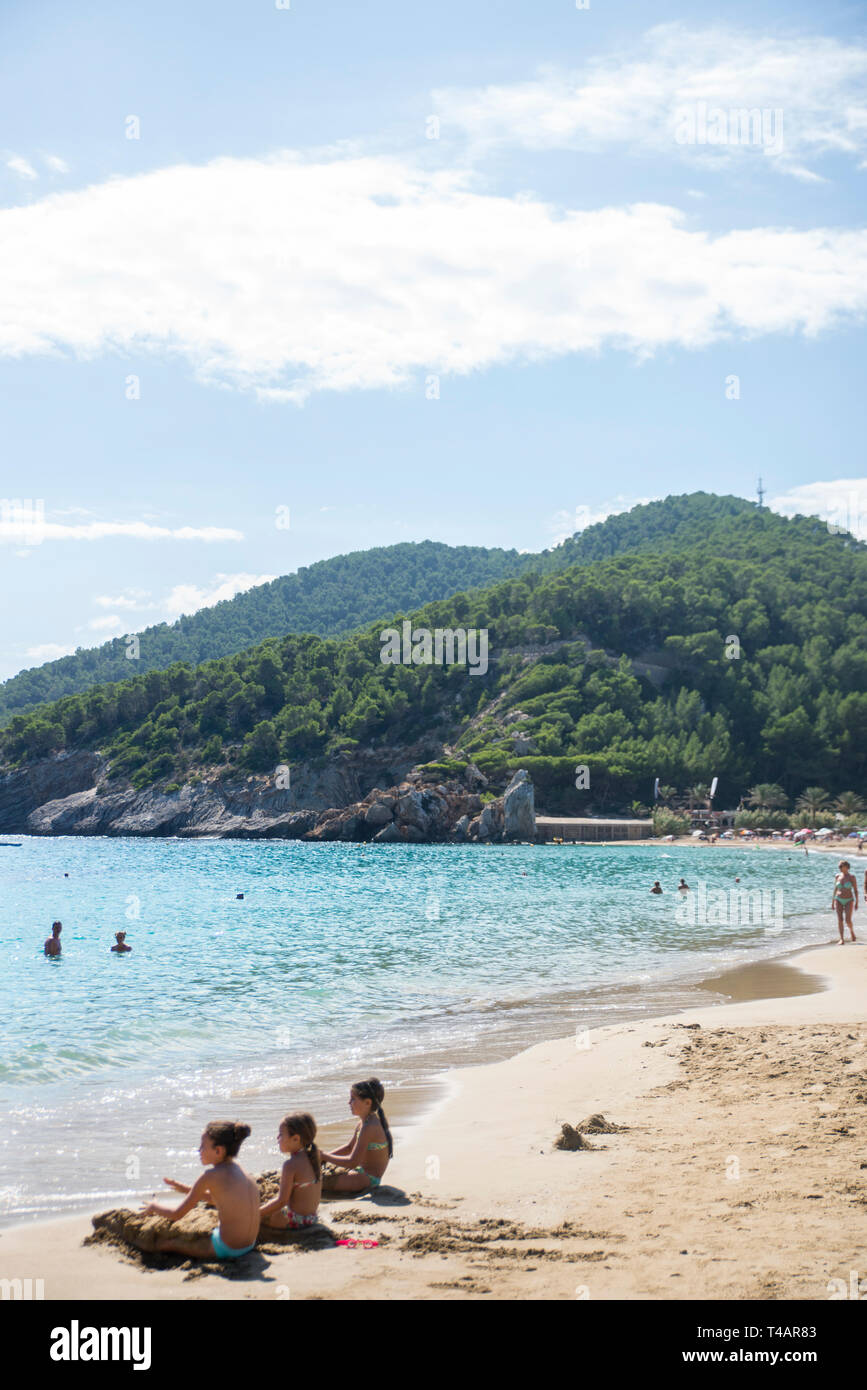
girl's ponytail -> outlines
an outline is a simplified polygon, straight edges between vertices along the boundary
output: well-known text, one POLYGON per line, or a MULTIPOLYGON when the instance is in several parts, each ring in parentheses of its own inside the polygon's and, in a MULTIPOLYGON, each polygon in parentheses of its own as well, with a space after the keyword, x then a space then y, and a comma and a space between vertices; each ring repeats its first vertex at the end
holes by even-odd
POLYGON ((393 1157, 393 1138, 382 1105, 385 1093, 383 1085, 378 1078, 372 1078, 355 1084, 353 1088, 360 1098, 370 1100, 385 1134, 388 1146, 389 1159, 393 1157))

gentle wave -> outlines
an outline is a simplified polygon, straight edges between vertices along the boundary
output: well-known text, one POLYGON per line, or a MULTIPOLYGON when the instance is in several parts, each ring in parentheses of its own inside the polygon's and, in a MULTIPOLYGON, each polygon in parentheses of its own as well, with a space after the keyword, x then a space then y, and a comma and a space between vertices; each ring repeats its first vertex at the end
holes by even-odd
POLYGON ((0 1214, 34 1211, 50 1191, 64 1207, 86 1202, 81 1193, 128 1193, 121 1180, 139 1161, 142 1181, 158 1180, 172 1152, 189 1156, 212 1109, 240 1108, 256 1118, 254 1149, 264 1161, 275 1115, 289 1098, 327 1120, 346 1114, 345 1079, 376 1069, 394 1085, 447 1062, 503 1053, 569 1028, 681 1005, 693 981, 735 965, 829 936, 828 919, 808 916, 828 899, 834 861, 734 848, 551 847, 411 847, 89 839, 26 839, 14 858, 0 859, 0 1021, 0 1092, 9 1120, 0 1140, 0 1214), (725 889, 773 887, 784 892, 784 923, 696 926, 676 919, 679 875, 725 889), (61 961, 44 960, 42 943, 54 918, 64 921, 61 961), (116 929, 125 929, 134 952, 122 959, 109 952, 116 929), (668 890, 661 900, 647 891, 657 876, 668 890))

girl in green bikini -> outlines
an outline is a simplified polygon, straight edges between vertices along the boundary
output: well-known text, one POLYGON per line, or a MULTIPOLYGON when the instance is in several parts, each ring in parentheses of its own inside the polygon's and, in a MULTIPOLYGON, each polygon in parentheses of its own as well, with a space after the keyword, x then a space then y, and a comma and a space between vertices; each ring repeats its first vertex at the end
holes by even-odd
POLYGON ((385 1089, 376 1077, 354 1084, 350 1089, 349 1108, 359 1122, 351 1141, 334 1152, 321 1152, 322 1160, 344 1171, 324 1176, 324 1188, 330 1192, 362 1193, 379 1187, 393 1153, 392 1137, 382 1105, 385 1089))
POLYGON ((858 907, 858 896, 857 879, 851 874, 849 861, 844 860, 839 862, 839 871, 835 878, 832 900, 832 910, 836 910, 840 939, 840 944, 844 944, 844 920, 849 929, 852 942, 856 941, 852 920, 852 911, 858 907))

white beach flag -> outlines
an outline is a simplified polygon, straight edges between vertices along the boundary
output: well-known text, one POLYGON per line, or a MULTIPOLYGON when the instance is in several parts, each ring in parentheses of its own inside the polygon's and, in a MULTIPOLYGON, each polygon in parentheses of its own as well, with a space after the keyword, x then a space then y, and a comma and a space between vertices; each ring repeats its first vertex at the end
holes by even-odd
POLYGON ((710 792, 710 801, 714 798, 716 793, 718 782, 718 777, 714 776, 711 783, 710 792))
POLYGON ((658 798, 659 793, 660 779, 657 777, 654 782, 654 801, 658 798))

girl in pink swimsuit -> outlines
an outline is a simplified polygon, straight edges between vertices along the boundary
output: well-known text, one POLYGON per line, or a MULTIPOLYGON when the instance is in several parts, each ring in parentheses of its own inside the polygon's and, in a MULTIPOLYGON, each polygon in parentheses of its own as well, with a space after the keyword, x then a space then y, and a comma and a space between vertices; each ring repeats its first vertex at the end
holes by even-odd
POLYGON ((286 1115, 278 1129, 278 1143, 281 1153, 289 1155, 282 1169, 279 1191, 276 1197, 260 1207, 260 1220, 262 1224, 281 1229, 300 1229, 312 1226, 317 1223, 322 1184, 321 1159, 320 1152, 315 1142, 317 1129, 314 1117, 305 1111, 286 1115))

